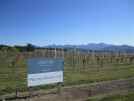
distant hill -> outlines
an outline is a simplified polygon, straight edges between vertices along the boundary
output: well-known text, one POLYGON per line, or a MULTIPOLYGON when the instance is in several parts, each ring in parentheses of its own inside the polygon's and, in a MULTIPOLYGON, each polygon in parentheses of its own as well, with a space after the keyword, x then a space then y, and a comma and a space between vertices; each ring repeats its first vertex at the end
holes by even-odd
POLYGON ((133 52, 134 54, 134 46, 124 45, 116 45, 101 43, 97 43, 99 44, 94 43, 90 43, 86 45, 52 45, 46 46, 44 47, 51 48, 63 48, 70 49, 75 48, 83 50, 89 50, 104 51, 112 51, 117 52, 115 51, 126 52, 133 52))
POLYGON ((104 51, 121 52, 134 53, 134 46, 126 45, 115 45, 103 43, 97 43, 99 44, 93 43, 88 43, 90 44, 82 45, 50 45, 42 47, 37 46, 30 44, 25 45, 27 46, 12 46, 4 45, 0 45, 0 49, 4 48, 2 47, 7 47, 8 49, 12 47, 14 47, 18 49, 20 51, 34 51, 34 49, 38 49, 51 48, 64 48, 66 50, 70 50, 68 51, 76 49, 82 52, 93 51, 103 52, 104 51))

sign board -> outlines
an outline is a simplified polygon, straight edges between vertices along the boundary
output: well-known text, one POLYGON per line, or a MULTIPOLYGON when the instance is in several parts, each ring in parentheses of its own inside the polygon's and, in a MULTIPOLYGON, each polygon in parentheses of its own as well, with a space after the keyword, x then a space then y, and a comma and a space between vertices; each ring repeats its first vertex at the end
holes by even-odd
POLYGON ((36 86, 40 85, 49 84, 63 82, 63 74, 64 64, 64 60, 62 59, 54 59, 38 58, 30 58, 32 59, 28 59, 28 78, 27 76, 28 87, 36 86))

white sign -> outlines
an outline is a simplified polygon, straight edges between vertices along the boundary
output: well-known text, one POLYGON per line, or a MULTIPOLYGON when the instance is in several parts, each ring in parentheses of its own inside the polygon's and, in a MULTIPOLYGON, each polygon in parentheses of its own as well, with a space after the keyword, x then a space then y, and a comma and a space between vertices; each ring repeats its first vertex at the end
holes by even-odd
POLYGON ((27 76, 28 87, 37 86, 46 84, 50 84, 54 83, 63 82, 63 73, 64 63, 63 59, 53 59, 37 58, 31 58, 33 59, 29 59, 28 62, 28 78, 27 76))

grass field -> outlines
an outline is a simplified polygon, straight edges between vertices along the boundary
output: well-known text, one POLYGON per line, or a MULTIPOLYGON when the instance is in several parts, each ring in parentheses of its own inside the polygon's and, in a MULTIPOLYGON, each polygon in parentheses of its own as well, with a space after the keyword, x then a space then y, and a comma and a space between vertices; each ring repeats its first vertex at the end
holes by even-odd
MULTIPOLYGON (((124 65, 120 64, 122 65, 111 65, 107 66, 107 65, 100 69, 93 67, 95 68, 87 68, 84 70, 68 70, 68 67, 65 66, 64 77, 64 85, 72 85, 88 83, 98 82, 110 80, 114 80, 126 78, 133 77, 134 75, 134 65, 124 65)), ((25 63, 20 63, 22 64, 19 68, 16 77, 15 67, 7 67, 1 68, 0 75, 0 94, 4 93, 13 92, 14 92, 16 87, 18 86, 22 91, 27 89, 26 86, 27 82, 26 81, 26 67, 25 63)), ((50 88, 55 86, 43 86, 40 88, 50 88)))
MULTIPOLYGON (((74 66, 71 65, 66 62, 66 56, 65 58, 64 81, 64 85, 77 85, 81 84, 98 82, 111 80, 115 80, 132 77, 134 76, 134 64, 119 64, 115 63, 111 64, 103 64, 103 66, 101 66, 97 64, 90 64, 84 65, 84 69, 82 64, 77 65, 77 64, 74 66)), ((27 74, 27 69, 26 60, 22 58, 22 59, 17 60, 15 64, 13 64, 11 60, 13 60, 16 53, 13 54, 9 52, 3 54, 1 52, 0 59, 0 95, 4 95, 3 94, 15 92, 15 88, 19 88, 20 91, 26 91, 27 89, 27 78, 26 80, 27 74), (5 56, 3 55, 5 54, 5 56)), ((39 88, 46 89, 53 88, 56 86, 54 85, 45 86, 35 87, 35 89, 41 89, 39 88)))
POLYGON ((110 65, 112 66, 107 67, 109 66, 106 66, 102 68, 99 71, 98 68, 87 68, 86 70, 82 71, 74 71, 76 72, 70 71, 65 71, 65 77, 64 75, 65 84, 78 84, 87 83, 98 82, 102 81, 113 80, 132 77, 134 76, 134 66, 132 65, 110 65))

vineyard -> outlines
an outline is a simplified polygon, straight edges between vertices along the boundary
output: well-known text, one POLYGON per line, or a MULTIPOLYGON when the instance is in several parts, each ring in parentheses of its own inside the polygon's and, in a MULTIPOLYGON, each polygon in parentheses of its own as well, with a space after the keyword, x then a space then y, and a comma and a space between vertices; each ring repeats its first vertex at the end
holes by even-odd
MULTIPOLYGON (((36 49, 35 51, 29 52, 20 52, 15 48, 8 49, 3 47, 0 51, 0 95, 3 95, 11 93, 15 93, 15 92, 17 88, 19 92, 24 92, 28 90, 27 85, 27 59, 30 58, 35 57, 56 58, 64 58, 64 86, 75 85, 85 84, 89 84, 98 82, 114 80, 125 79, 129 78, 134 76, 134 54, 119 52, 102 52, 90 51, 84 52, 77 49, 63 50, 65 49, 36 49)), ((37 87, 34 88, 35 90, 40 89, 46 89, 46 90, 57 87, 55 83, 54 85, 49 85, 37 87)))

